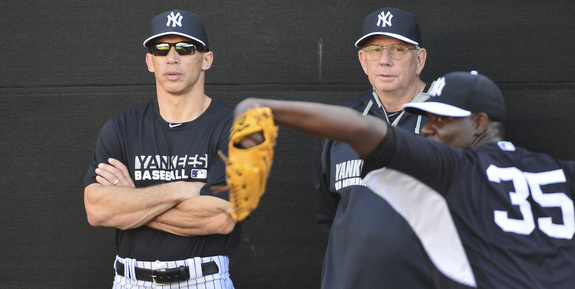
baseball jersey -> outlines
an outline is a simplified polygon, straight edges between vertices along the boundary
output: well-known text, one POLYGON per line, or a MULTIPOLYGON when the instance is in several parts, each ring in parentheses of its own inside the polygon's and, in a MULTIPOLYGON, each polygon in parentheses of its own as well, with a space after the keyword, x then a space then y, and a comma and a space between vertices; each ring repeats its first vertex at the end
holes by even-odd
MULTIPOLYGON (((314 170, 315 174, 314 182, 317 218, 320 227, 329 233, 329 239, 324 258, 321 287, 326 289, 345 288, 390 288, 433 288, 433 280, 417 238, 407 222, 384 200, 371 192, 361 181, 361 168, 364 162, 348 144, 323 139, 316 146, 314 170)), ((363 113, 373 115, 386 120, 386 113, 378 103, 371 87, 356 99, 344 105, 363 113)), ((426 119, 404 114, 394 121, 396 125, 412 133, 418 133, 426 119)))
MULTIPOLYGON (((225 165, 217 153, 218 149, 227 154, 230 128, 233 121, 233 108, 213 99, 207 110, 195 120, 189 122, 174 124, 164 121, 159 112, 157 100, 128 110, 107 122, 100 132, 93 157, 85 179, 85 186, 96 182, 94 170, 99 163, 107 163, 107 158, 114 158, 126 165, 137 187, 145 187, 175 181, 190 181, 206 183, 201 191, 201 195, 208 195, 228 199, 228 193, 213 194, 211 186, 225 186, 225 165)), ((152 229, 146 226, 127 230, 116 230, 117 254, 123 258, 131 258, 143 261, 168 260, 180 260, 189 258, 231 254, 239 243, 241 226, 240 222, 230 234, 183 237, 152 229)))
POLYGON ((389 133, 366 161, 364 169, 368 171, 379 168, 368 173, 364 181, 375 193, 384 198, 408 221, 420 240, 433 266, 435 283, 442 288, 575 288, 575 243, 572 238, 575 232, 574 206, 575 162, 555 160, 548 155, 531 152, 505 141, 496 142, 469 149, 455 149, 444 144, 392 128, 389 133))

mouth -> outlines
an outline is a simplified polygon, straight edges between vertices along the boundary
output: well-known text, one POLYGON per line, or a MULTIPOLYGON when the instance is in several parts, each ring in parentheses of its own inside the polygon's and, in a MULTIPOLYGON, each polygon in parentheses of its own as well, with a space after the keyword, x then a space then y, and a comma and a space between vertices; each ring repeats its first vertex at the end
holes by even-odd
POLYGON ((395 75, 385 74, 378 74, 379 79, 380 78, 389 79, 397 77, 395 75))
POLYGON ((169 71, 164 74, 164 75, 167 79, 171 80, 175 80, 179 79, 182 75, 182 73, 175 71, 169 71))

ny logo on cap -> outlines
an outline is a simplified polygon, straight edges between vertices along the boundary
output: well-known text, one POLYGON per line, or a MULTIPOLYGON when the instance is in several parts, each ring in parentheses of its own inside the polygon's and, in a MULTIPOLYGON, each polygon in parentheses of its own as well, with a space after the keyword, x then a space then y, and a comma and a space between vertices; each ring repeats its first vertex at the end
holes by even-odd
POLYGON ((433 83, 432 87, 430 87, 429 91, 429 95, 433 97, 438 96, 440 96, 445 85, 446 84, 445 79, 444 77, 440 77, 433 83))
POLYGON ((165 26, 170 26, 170 23, 172 23, 172 27, 176 27, 176 24, 178 27, 182 27, 181 20, 182 22, 183 16, 182 17, 179 11, 175 16, 173 11, 167 16, 168 20, 165 26))
POLYGON ((393 16, 389 10, 387 13, 383 13, 385 12, 383 10, 378 16, 378 21, 376 25, 377 26, 382 27, 386 27, 386 25, 391 26, 392 26, 391 20, 393 17, 393 16))

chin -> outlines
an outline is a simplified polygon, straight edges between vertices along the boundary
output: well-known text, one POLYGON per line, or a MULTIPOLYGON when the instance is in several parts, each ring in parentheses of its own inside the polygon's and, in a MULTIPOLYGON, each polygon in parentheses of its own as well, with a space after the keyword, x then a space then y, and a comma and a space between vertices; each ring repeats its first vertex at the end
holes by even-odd
POLYGON ((375 87, 377 91, 388 92, 392 92, 398 90, 399 88, 398 86, 392 83, 387 82, 383 82, 383 84, 381 81, 375 84, 377 84, 375 87))

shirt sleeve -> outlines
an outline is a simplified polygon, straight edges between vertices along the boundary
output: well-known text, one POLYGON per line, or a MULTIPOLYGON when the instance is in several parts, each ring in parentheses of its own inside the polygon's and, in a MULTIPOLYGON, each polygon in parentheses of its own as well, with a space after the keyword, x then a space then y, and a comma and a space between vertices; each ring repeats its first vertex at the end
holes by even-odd
POLYGON ((396 149, 395 133, 393 128, 389 127, 388 131, 386 135, 376 147, 370 155, 364 161, 364 165, 362 171, 362 177, 365 177, 370 171, 378 169, 387 166, 387 165, 393 156, 396 149))
MULTIPOLYGON (((448 192, 452 185, 464 175, 464 171, 470 167, 468 165, 473 159, 474 150, 453 148, 445 144, 438 141, 428 139, 420 135, 414 135, 399 129, 392 128, 394 132, 394 150, 391 157, 385 162, 385 166, 412 176, 436 190, 440 192, 448 192)), ((378 168, 382 168, 383 161, 378 168)))
POLYGON ((103 127, 99 134, 93 154, 92 159, 85 177, 84 183, 85 187, 93 183, 97 183, 95 170, 100 163, 108 163, 108 158, 114 158, 125 164, 124 156, 122 152, 121 140, 120 140, 118 132, 118 127, 113 120, 109 120, 103 127))

